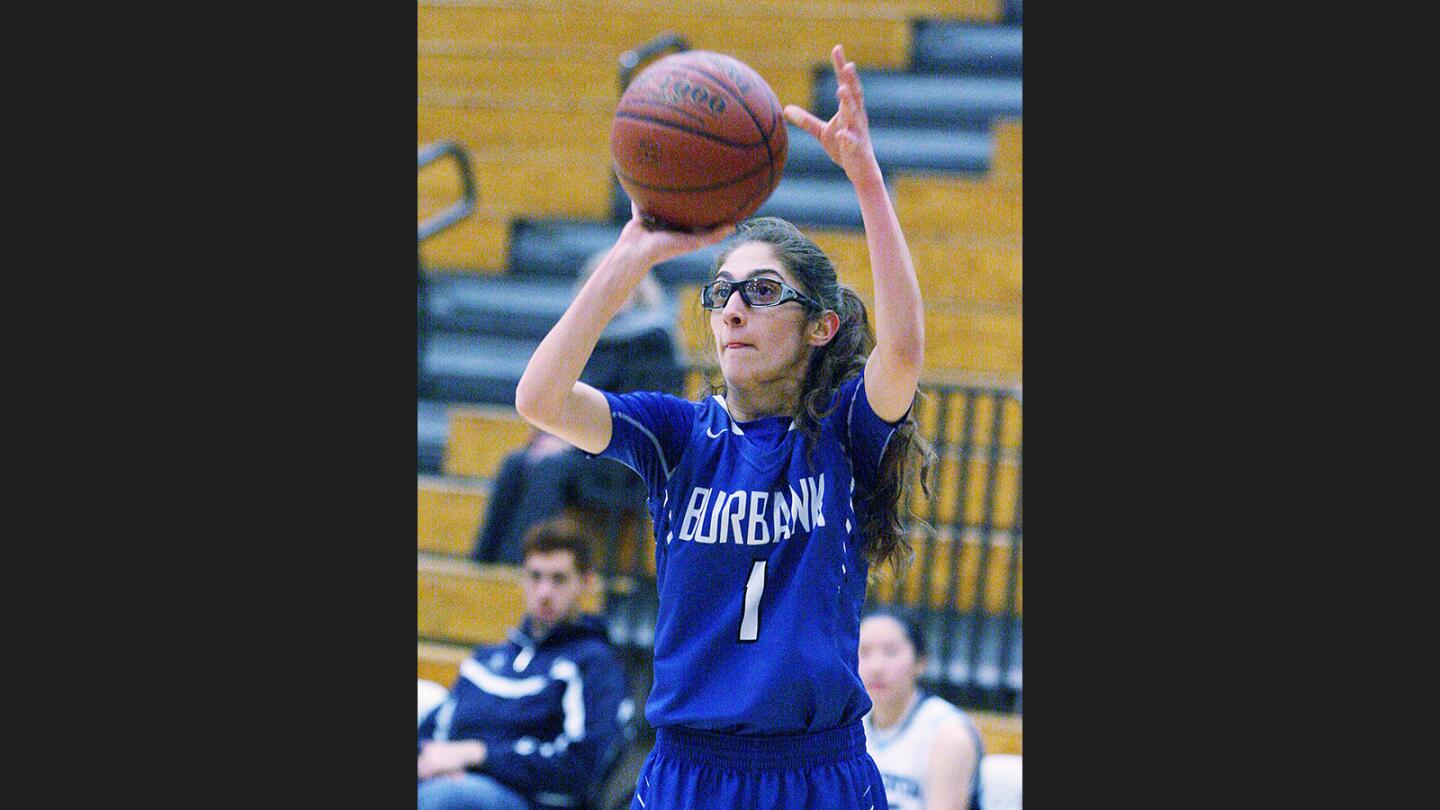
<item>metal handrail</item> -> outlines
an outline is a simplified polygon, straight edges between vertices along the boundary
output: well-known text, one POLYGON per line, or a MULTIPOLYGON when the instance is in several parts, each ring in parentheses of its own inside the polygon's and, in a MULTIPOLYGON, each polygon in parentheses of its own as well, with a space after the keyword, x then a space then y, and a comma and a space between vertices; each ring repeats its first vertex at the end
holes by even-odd
POLYGON ((444 157, 452 157, 458 165, 463 187, 462 198, 418 225, 418 242, 422 242, 457 223, 475 210, 477 198, 476 186, 466 151, 459 143, 452 141, 438 141, 427 145, 418 152, 417 171, 444 157))
POLYGON ((687 40, 677 33, 663 33, 638 48, 626 51, 619 56, 619 90, 623 93, 642 63, 666 50, 673 49, 677 52, 691 50, 687 40))

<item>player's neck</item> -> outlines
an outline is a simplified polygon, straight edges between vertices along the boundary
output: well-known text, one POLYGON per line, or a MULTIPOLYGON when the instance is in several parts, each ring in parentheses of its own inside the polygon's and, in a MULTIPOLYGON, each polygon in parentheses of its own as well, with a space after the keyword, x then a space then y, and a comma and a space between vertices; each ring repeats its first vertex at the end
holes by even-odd
POLYGON ((799 396, 801 380, 788 380, 763 386, 744 388, 727 384, 725 403, 732 419, 739 422, 746 422, 761 418, 773 416, 791 416, 794 412, 799 396))
POLYGON ((884 703, 877 703, 873 705, 871 721, 873 728, 880 730, 887 730, 899 723, 911 708, 918 696, 918 691, 913 687, 902 697, 898 697, 895 701, 884 703))

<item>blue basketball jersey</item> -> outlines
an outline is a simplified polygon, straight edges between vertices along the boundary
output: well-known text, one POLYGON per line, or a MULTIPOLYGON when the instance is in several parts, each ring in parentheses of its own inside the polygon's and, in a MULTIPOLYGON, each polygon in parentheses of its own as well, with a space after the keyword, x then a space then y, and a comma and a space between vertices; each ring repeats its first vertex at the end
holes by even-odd
POLYGON ((843 383, 823 424, 811 463, 807 462, 806 441, 788 417, 769 417, 741 423, 732 420, 722 397, 713 396, 697 403, 658 393, 606 394, 612 413, 612 440, 601 455, 627 464, 645 479, 655 531, 659 606, 654 645, 654 682, 645 713, 650 725, 746 735, 791 735, 835 729, 864 717, 872 705, 858 675, 858 631, 868 569, 856 515, 873 485, 881 456, 895 428, 870 410, 861 375, 843 383))

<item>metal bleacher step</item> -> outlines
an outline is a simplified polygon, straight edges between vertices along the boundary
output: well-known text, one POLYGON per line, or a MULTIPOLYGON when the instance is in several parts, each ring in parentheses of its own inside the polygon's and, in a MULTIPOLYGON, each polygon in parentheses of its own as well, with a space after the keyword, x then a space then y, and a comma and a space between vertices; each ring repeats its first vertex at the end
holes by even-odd
POLYGON ((498 337, 465 333, 440 333, 431 336, 421 372, 431 397, 453 402, 483 403, 513 407, 515 388, 530 358, 539 342, 539 338, 498 337))
MULTIPOLYGON (((438 272, 429 276, 430 326, 438 333, 464 333, 490 337, 540 341, 564 313, 574 298, 575 280, 554 275, 496 276, 461 272, 438 272)), ((628 310, 620 313, 607 324, 600 340, 601 344, 630 338, 658 327, 668 327, 675 319, 674 302, 653 311, 628 310)))
POLYGON ((430 327, 440 332, 465 332, 512 338, 540 338, 555 324, 573 298, 573 280, 555 276, 531 276, 519 278, 509 275, 490 276, 461 272, 435 272, 428 277, 430 327))
POLYGON ((439 474, 443 467, 448 431, 448 409, 445 403, 421 399, 417 401, 417 469, 420 473, 439 474))
POLYGON ((919 20, 914 24, 912 70, 927 73, 958 73, 1019 78, 1023 72, 1023 28, 1018 25, 982 25, 942 20, 919 20))
POLYGON ((971 613, 947 618, 945 614, 934 614, 920 623, 926 638, 928 664, 925 677, 932 680, 942 680, 954 684, 971 684, 988 689, 1002 688, 1023 691, 1023 621, 1016 617, 971 613), (1008 655, 1001 655, 1008 646, 1008 655))
POLYGON ((418 475, 417 480, 417 552, 461 558, 468 556, 474 545, 488 505, 493 483, 487 479, 476 479, 439 475, 418 475))
MULTIPOLYGON (((622 227, 622 223, 550 219, 516 220, 512 229, 510 271, 518 276, 545 275, 564 278, 572 282, 591 254, 609 249, 618 237, 622 227)), ((713 246, 657 265, 652 271, 659 282, 669 286, 700 283, 709 279, 710 266, 718 249, 713 246)), ((625 218, 629 217, 629 201, 625 205, 625 218)))
MULTIPOLYGON (((516 386, 540 341, 568 306, 568 297, 563 304, 553 301, 549 309, 536 308, 509 320, 501 300, 474 300, 470 308, 450 314, 451 325, 462 331, 437 331, 431 335, 423 363, 422 379, 430 396, 448 401, 513 406, 516 386), (505 322, 505 331, 497 327, 505 322)), ((673 305, 617 316, 607 327, 580 379, 598 385, 597 375, 603 375, 631 349, 654 344, 649 337, 669 329, 677 317, 673 305)))
MULTIPOLYGON (((899 171, 944 172, 977 175, 988 171, 994 144, 990 132, 926 127, 875 126, 870 132, 877 160, 887 176, 899 171)), ((789 129, 789 150, 785 170, 785 175, 813 175, 843 177, 843 169, 833 162, 817 140, 792 125, 789 129)))
MULTIPOLYGON (((927 126, 984 130, 996 118, 1021 118, 1023 110, 1023 81, 1018 78, 980 77, 860 70, 868 118, 872 126, 927 126)), ((834 71, 824 70, 816 73, 813 112, 823 120, 833 116, 838 107, 834 71)))

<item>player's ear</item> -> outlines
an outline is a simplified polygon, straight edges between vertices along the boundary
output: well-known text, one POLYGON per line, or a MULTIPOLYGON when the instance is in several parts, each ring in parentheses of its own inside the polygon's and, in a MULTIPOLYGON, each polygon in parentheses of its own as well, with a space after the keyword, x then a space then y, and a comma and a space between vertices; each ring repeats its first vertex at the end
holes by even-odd
POLYGON ((838 331, 840 320, 838 314, 832 310, 826 310, 819 316, 808 321, 806 328, 806 340, 808 344, 817 347, 827 345, 835 336, 838 331))

